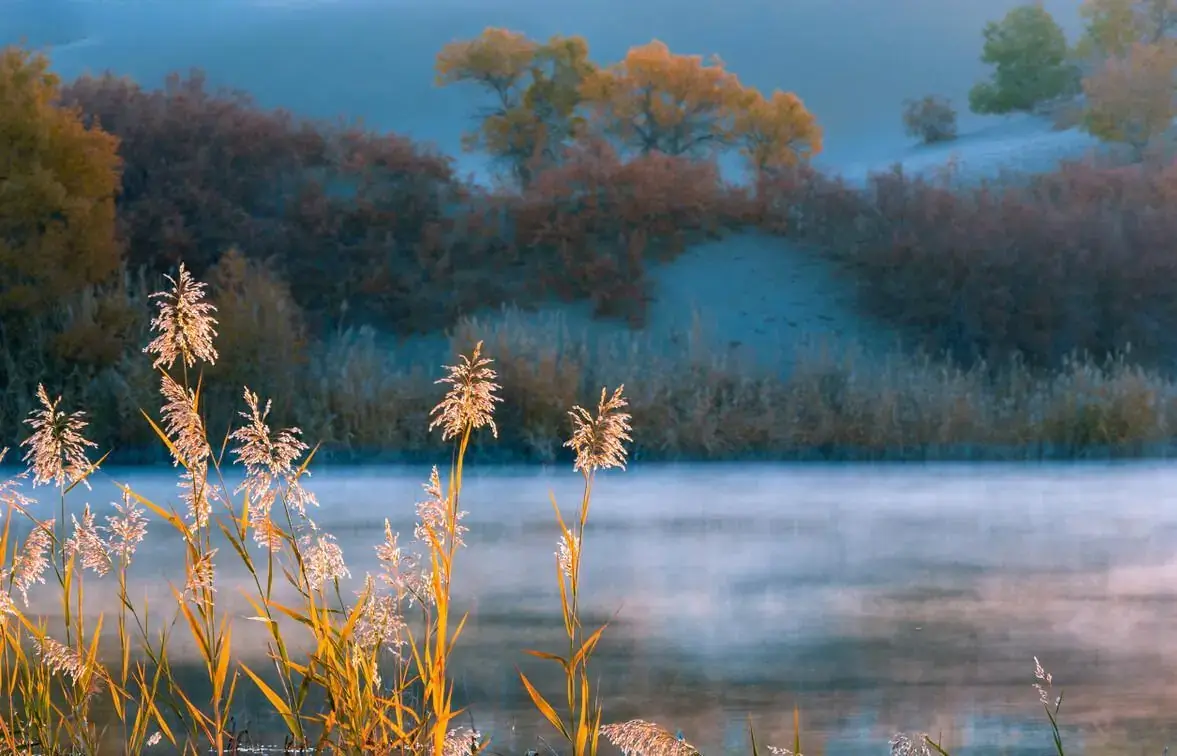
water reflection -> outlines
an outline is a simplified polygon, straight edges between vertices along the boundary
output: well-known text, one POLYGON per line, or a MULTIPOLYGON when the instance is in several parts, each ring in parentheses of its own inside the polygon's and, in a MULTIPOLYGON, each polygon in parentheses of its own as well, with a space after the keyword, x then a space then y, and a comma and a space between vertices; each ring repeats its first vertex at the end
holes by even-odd
MULTIPOLYGON (((713 752, 743 743, 750 714, 765 741, 787 746, 792 740, 792 707, 801 706, 806 741, 831 753, 879 753, 895 729, 924 729, 954 745, 1029 753, 1050 746, 1032 682, 1032 656, 1039 655, 1066 691, 1063 722, 1076 726, 1070 742, 1101 753, 1164 747, 1177 733, 1177 645, 1171 641, 1177 624, 1177 468, 1167 464, 1076 466, 644 466, 600 481, 585 551, 586 610, 594 622, 612 621, 597 663, 611 719, 638 716, 682 729, 695 744, 713 752)), ((459 698, 471 705, 476 724, 495 736, 498 751, 515 754, 536 746, 537 722, 516 679, 516 663, 550 690, 558 685, 550 670, 523 657, 523 648, 560 649, 562 642, 554 577, 556 532, 547 491, 572 507, 579 478, 570 472, 506 468, 472 475, 464 489, 470 532, 458 565, 457 602, 473 612, 456 657, 459 698)), ((315 520, 339 539, 355 577, 377 568, 374 550, 384 518, 408 534, 426 469, 388 468, 323 469, 310 482, 324 504, 315 520)), ((140 553, 132 591, 159 607, 171 601, 165 577, 179 578, 182 561, 172 536, 157 524, 140 553)), ((106 473, 158 501, 176 501, 173 477, 161 472, 117 470, 106 473)), ((237 592, 246 575, 224 548, 219 564, 221 604, 240 619, 252 613, 237 592)), ((280 728, 246 684, 240 714, 254 735, 280 728)), ((260 657, 264 646, 262 625, 241 620, 234 628, 234 646, 247 657, 260 657)), ((114 584, 93 579, 86 588, 95 609, 113 606, 114 584)), ((103 513, 115 490, 101 480, 86 497, 103 513)), ((177 633, 173 655, 195 660, 177 633)))

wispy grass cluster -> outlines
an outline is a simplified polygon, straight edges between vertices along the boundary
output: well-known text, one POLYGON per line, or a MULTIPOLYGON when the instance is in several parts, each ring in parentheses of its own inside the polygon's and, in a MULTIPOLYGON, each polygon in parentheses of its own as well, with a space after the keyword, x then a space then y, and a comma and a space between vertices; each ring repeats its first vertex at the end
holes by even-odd
MULTIPOLYGON (((1167 454, 1177 431, 1177 385, 1167 374, 1138 365, 1131 349, 1107 358, 1073 354, 1056 369, 1034 368, 1018 360, 962 368, 933 355, 896 351, 882 355, 852 346, 829 348, 819 343, 783 344, 775 362, 792 366, 786 373, 736 359, 703 332, 686 329, 675 349, 631 330, 595 339, 556 316, 531 317, 514 310, 466 318, 445 338, 423 338, 424 346, 399 343, 368 329, 341 330, 323 341, 300 341, 297 310, 262 268, 246 268, 255 288, 221 288, 215 275, 208 294, 232 349, 201 372, 201 414, 186 413, 181 374, 164 389, 131 337, 117 368, 95 372, 34 360, 0 399, 0 426, 13 427, 44 405, 37 398, 38 383, 88 409, 86 432, 104 448, 114 448, 122 460, 159 459, 164 454, 137 412, 164 391, 168 406, 163 419, 174 436, 184 423, 208 423, 208 437, 222 439, 240 406, 242 384, 272 398, 274 408, 317 441, 331 460, 369 457, 428 459, 436 442, 428 430, 435 386, 423 366, 483 342, 495 358, 506 402, 498 407, 498 436, 474 437, 470 451, 477 456, 549 462, 571 459, 563 444, 568 427, 567 408, 606 385, 629 385, 629 412, 645 430, 630 447, 640 459, 891 459, 1062 458, 1167 454), (249 292, 261 292, 248 307, 249 292)), ((145 310, 135 332, 138 345, 163 338, 150 329, 149 295, 141 278, 127 279, 132 301, 145 310)), ((201 432, 176 436, 182 446, 201 432)))
MULTIPOLYGON (((351 576, 344 551, 311 517, 318 503, 307 478, 314 453, 297 427, 273 427, 270 402, 243 386, 238 420, 217 452, 210 443, 202 400, 203 370, 217 361, 216 322, 203 288, 182 266, 168 290, 155 296, 159 306, 147 352, 158 377, 159 415, 141 414, 177 467, 184 512, 166 509, 126 486, 103 524, 86 504, 79 512, 70 494, 94 475, 104 461, 86 435, 86 415, 39 386, 23 446, 27 470, 0 485, 4 522, 0 541, 0 753, 138 754, 157 745, 186 753, 237 753, 243 742, 230 713, 243 684, 255 687, 284 724, 286 751, 469 756, 489 748, 486 737, 459 723, 450 660, 468 618, 451 598, 466 530, 461 506, 465 460, 475 434, 499 435, 509 394, 497 366, 480 341, 438 380, 447 391, 429 415, 442 443, 452 445, 448 473, 432 468, 410 544, 387 524, 375 549, 380 574, 365 574, 360 592, 348 595, 341 587, 351 576), (164 527, 184 553, 184 574, 170 582, 170 600, 154 608, 129 596, 127 573, 150 528, 164 527), (255 669, 240 659, 233 644, 233 618, 222 606, 220 572, 227 558, 245 565, 252 620, 266 626, 266 668, 255 669), (102 645, 105 612, 88 624, 83 609, 86 583, 114 579, 118 586, 116 647, 102 645), (185 634, 198 653, 207 679, 199 693, 181 684, 168 657, 177 633, 185 634), (53 487, 60 505, 57 518, 46 518, 21 487, 53 487), (30 592, 57 598, 60 616, 37 615, 30 607, 30 592), (227 457, 245 473, 242 483, 230 489, 223 474, 227 457), (27 520, 28 534, 22 543, 11 535, 16 520, 27 520)), ((592 655, 608 627, 586 628, 580 615, 582 556, 596 475, 607 468, 626 469, 634 436, 630 394, 602 387, 595 409, 574 404, 566 413, 574 469, 583 476, 583 495, 571 519, 552 501, 560 532, 552 556, 568 648, 527 652, 560 666, 565 690, 546 694, 521 672, 519 680, 537 710, 575 756, 598 754, 603 738, 629 756, 690 756, 699 752, 685 738, 642 719, 603 724, 607 702, 591 669, 592 655)), ((1047 712, 1059 756, 1063 751, 1058 719, 1062 698, 1052 692, 1053 679, 1036 661, 1036 689, 1047 712)), ((892 754, 948 753, 926 735, 896 735, 892 754)), ((793 748, 767 746, 774 756, 801 754, 800 712, 795 710, 793 748)))

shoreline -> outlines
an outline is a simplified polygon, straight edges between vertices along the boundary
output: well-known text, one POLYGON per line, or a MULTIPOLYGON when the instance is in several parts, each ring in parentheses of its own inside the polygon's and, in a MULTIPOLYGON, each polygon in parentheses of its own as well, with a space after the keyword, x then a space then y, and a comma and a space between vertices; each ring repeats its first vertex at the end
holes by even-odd
MULTIPOLYGON (((1004 446, 977 444, 931 445, 909 448, 869 449, 850 447, 828 448, 799 448, 789 453, 756 452, 731 455, 657 454, 636 445, 631 452, 632 465, 653 464, 661 466, 686 465, 728 465, 761 464, 811 466, 834 464, 901 466, 916 465, 1013 465, 1029 467, 1042 464, 1129 463, 1163 462, 1177 458, 1177 437, 1161 442, 1069 449, 1060 444, 1032 444, 1020 446, 1004 446)), ((321 446, 310 466, 311 471, 324 468, 341 469, 389 466, 415 466, 445 463, 452 449, 439 441, 436 450, 354 450, 321 446)), ((468 461, 482 465, 536 469, 572 467, 572 455, 551 460, 540 459, 522 449, 472 446, 468 452, 468 461)), ((129 468, 148 471, 175 469, 164 448, 146 447, 111 451, 102 468, 129 468)), ((7 477, 24 468, 11 464, 0 467, 0 475, 7 477)), ((10 461, 20 459, 19 448, 12 445, 10 461)), ((224 471, 235 467, 226 457, 224 471)))

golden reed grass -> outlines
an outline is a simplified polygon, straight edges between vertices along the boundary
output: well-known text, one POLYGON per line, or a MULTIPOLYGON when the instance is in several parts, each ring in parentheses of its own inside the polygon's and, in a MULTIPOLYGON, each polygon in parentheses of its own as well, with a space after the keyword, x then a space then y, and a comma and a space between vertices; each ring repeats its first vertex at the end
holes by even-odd
MULTIPOLYGON (((0 502, 7 512, 0 540, 0 752, 15 754, 137 754, 156 745, 191 754, 237 752, 242 745, 229 712, 243 680, 259 690, 286 726, 286 748, 361 754, 473 755, 489 745, 479 732, 454 725, 462 711, 454 706, 449 660, 467 619, 450 599, 464 532, 461 498, 465 457, 476 430, 498 435, 495 410, 503 401, 498 373, 480 341, 436 382, 447 387, 428 424, 453 448, 447 476, 434 467, 425 485, 411 544, 404 544, 386 521, 382 540, 374 545, 380 574, 366 574, 360 592, 345 597, 340 584, 351 575, 340 547, 310 516, 319 502, 306 483, 314 453, 297 427, 272 428, 270 402, 244 386, 239 422, 214 454, 202 406, 202 370, 217 361, 215 307, 205 299, 204 287, 181 266, 169 290, 152 295, 159 305, 148 347, 162 400, 158 419, 142 414, 178 468, 183 512, 168 511, 126 486, 102 525, 87 504, 80 513, 68 511, 67 500, 74 487, 85 484, 106 458, 92 459, 85 412, 63 410, 63 399, 38 386, 24 446, 27 470, 0 485, 0 502), (128 596, 127 573, 147 533, 149 512, 173 531, 185 552, 185 575, 171 590, 172 605, 153 611, 128 596), (266 675, 234 658, 230 617, 218 606, 217 565, 234 554, 248 570, 253 620, 268 627, 266 675), (82 610, 86 580, 118 580, 117 653, 99 653, 104 614, 87 627, 82 610), (189 634, 203 662, 207 685, 200 696, 181 686, 168 659, 168 646, 177 627, 189 634), (40 519, 21 485, 55 487, 60 507, 57 519, 40 519), (29 612, 29 592, 56 591, 61 603, 61 627, 29 612), (230 490, 221 472, 227 452, 244 472, 244 482, 230 490), (28 536, 18 544, 11 527, 18 518, 29 524, 28 536), (278 600, 277 582, 295 599, 278 600), (302 633, 291 639, 290 620, 302 633)), ((626 467, 633 440, 629 399, 620 387, 601 390, 595 410, 572 406, 570 448, 583 481, 582 498, 571 521, 552 500, 560 531, 553 562, 568 645, 563 653, 527 652, 559 665, 565 679, 563 696, 548 697, 520 671, 520 680, 540 715, 562 736, 575 756, 596 755, 602 736, 626 755, 689 756, 699 751, 682 737, 641 719, 602 725, 604 704, 590 673, 591 658, 607 627, 585 628, 579 616, 581 559, 596 473, 626 467)), ((1050 700, 1051 677, 1035 660, 1037 688, 1062 754, 1057 717, 1062 695, 1050 700)), ((947 752, 929 736, 897 735, 891 744, 893 754, 947 752)), ((796 709, 794 748, 767 747, 774 756, 801 754, 800 715, 796 709)))

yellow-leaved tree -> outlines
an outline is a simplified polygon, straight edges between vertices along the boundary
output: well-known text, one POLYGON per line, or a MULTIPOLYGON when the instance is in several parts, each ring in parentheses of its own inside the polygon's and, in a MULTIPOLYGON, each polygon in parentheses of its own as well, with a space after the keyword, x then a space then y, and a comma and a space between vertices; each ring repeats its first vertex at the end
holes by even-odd
POLYGON ((1169 130, 1177 113, 1177 44, 1169 39, 1154 43, 1133 43, 1124 56, 1107 59, 1099 70, 1083 82, 1087 103, 1084 126, 1088 132, 1103 140, 1123 143, 1132 147, 1138 159, 1154 140, 1169 130))
POLYGON ((464 136, 463 146, 468 150, 483 149, 506 166, 517 180, 526 187, 537 170, 558 160, 564 146, 581 132, 585 120, 577 114, 581 83, 597 68, 588 60, 588 45, 582 38, 554 36, 545 43, 539 43, 518 32, 499 28, 489 28, 474 39, 450 43, 439 52, 435 64, 438 85, 475 82, 493 95, 494 103, 482 111, 478 128, 464 136))
POLYGON ((719 59, 672 53, 665 44, 657 40, 630 49, 624 59, 587 77, 580 92, 598 130, 618 141, 622 147, 644 154, 655 152, 671 155, 709 155, 722 148, 740 148, 755 169, 786 165, 816 154, 821 148, 821 132, 815 120, 796 95, 778 91, 766 99, 757 89, 744 86, 735 74, 728 71, 719 59))
POLYGON ((116 137, 86 125, 78 111, 59 105, 59 78, 50 72, 47 58, 15 47, 0 50, 0 299, 0 315, 41 315, 89 286, 110 280, 122 263, 122 251, 115 234, 115 195, 119 188, 121 165, 116 137))
POLYGON ((1084 33, 1077 46, 1079 56, 1088 60, 1126 56, 1134 43, 1156 44, 1177 30, 1177 0, 1085 0, 1080 7, 1080 14, 1086 23, 1084 33))

